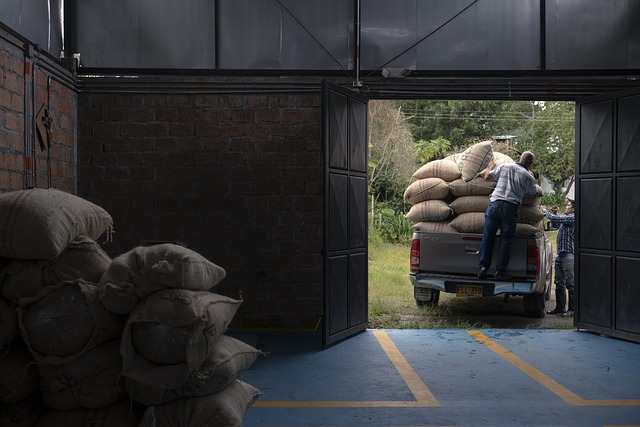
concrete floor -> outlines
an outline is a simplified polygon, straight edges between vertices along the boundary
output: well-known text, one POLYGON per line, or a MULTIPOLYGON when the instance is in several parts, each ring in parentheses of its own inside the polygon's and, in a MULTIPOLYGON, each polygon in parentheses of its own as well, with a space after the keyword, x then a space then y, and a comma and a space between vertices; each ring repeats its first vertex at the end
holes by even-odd
POLYGON ((243 426, 279 427, 284 426, 384 426, 407 427, 436 426, 574 426, 579 427, 640 426, 640 344, 575 330, 483 329, 381 330, 366 331, 324 350, 320 349, 320 338, 316 335, 274 334, 243 334, 236 337, 266 352, 239 378, 264 392, 245 416, 243 426))

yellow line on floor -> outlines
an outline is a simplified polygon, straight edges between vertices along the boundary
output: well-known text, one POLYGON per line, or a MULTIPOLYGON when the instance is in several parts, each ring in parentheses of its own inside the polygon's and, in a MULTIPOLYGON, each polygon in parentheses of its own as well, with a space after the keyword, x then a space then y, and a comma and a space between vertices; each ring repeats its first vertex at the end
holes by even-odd
POLYGON ((341 407, 357 408, 408 407, 417 407, 438 406, 440 405, 428 405, 423 402, 413 401, 255 401, 252 406, 255 407, 272 407, 289 408, 304 407, 327 408, 343 408, 341 407))
POLYGON ((480 342, 513 365, 562 399, 566 402, 573 406, 640 406, 640 399, 626 400, 586 400, 577 395, 522 359, 489 338, 481 332, 477 330, 469 330, 468 333, 480 342))
POLYGON ((422 403, 423 406, 441 406, 430 391, 401 353, 397 348, 393 342, 385 332, 380 330, 374 330, 373 332, 385 352, 413 394, 417 402, 422 403))
POLYGON ((440 407, 439 403, 385 332, 377 330, 373 332, 385 353, 405 382, 416 400, 414 401, 258 401, 253 403, 252 407, 279 407, 284 408, 307 407, 320 407, 324 408, 339 407, 440 407))

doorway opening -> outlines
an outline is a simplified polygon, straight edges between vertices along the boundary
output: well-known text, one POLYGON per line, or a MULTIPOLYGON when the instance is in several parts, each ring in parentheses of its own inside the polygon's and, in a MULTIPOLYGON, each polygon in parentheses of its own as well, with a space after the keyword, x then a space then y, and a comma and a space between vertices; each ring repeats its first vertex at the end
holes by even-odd
MULTIPOLYGON (((435 304, 422 304, 416 298, 409 276, 409 262, 414 226, 425 218, 410 211, 415 204, 407 200, 406 193, 410 185, 417 180, 416 172, 428 163, 458 155, 477 143, 490 140, 493 151, 517 161, 522 151, 529 150, 536 154, 535 177, 543 192, 539 205, 564 207, 566 198, 573 197, 575 169, 575 101, 544 101, 408 100, 404 101, 370 100, 368 123, 369 150, 368 179, 369 273, 369 328, 413 329, 455 327, 462 328, 483 327, 572 329, 573 319, 549 315, 537 319, 524 315, 521 295, 507 295, 487 297, 457 297, 455 293, 440 292, 435 304)), ((553 280, 549 277, 549 287, 545 295, 547 309, 554 308, 553 280)), ((556 231, 546 229, 545 234, 555 249, 556 231)), ((450 223, 457 213, 451 211, 450 215, 440 221, 450 223)), ((452 201, 449 193, 447 205, 452 201)))

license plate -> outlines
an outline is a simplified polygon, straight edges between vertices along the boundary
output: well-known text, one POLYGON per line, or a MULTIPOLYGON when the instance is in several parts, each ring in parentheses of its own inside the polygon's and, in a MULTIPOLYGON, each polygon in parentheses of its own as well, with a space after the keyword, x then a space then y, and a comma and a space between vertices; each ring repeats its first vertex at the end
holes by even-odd
POLYGON ((476 297, 483 297, 483 287, 474 285, 457 285, 456 292, 456 296, 461 297, 469 296, 476 297))

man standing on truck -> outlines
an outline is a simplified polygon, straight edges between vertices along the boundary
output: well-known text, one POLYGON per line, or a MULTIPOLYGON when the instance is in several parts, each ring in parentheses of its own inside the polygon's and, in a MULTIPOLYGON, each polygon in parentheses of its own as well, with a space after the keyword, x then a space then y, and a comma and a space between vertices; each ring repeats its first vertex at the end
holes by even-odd
POLYGON ((484 280, 490 267, 494 242, 499 228, 501 236, 495 275, 496 280, 504 281, 512 279, 505 273, 509 262, 512 241, 515 233, 518 216, 518 208, 525 194, 534 195, 540 195, 532 172, 535 156, 531 151, 524 151, 518 163, 503 163, 495 168, 495 162, 490 162, 484 174, 484 179, 498 181, 490 198, 490 202, 486 210, 483 236, 480 247, 480 257, 478 278, 484 280))
POLYGON ((556 307, 551 311, 546 312, 549 314, 559 314, 565 316, 572 316, 574 311, 574 241, 575 219, 575 200, 567 199, 564 215, 558 215, 556 206, 552 207, 550 211, 543 207, 543 211, 546 216, 555 226, 559 226, 556 241, 556 246, 557 254, 554 263, 555 274, 554 278, 556 299, 556 307), (566 292, 568 292, 568 310, 565 310, 565 305, 567 301, 567 297, 566 292))

